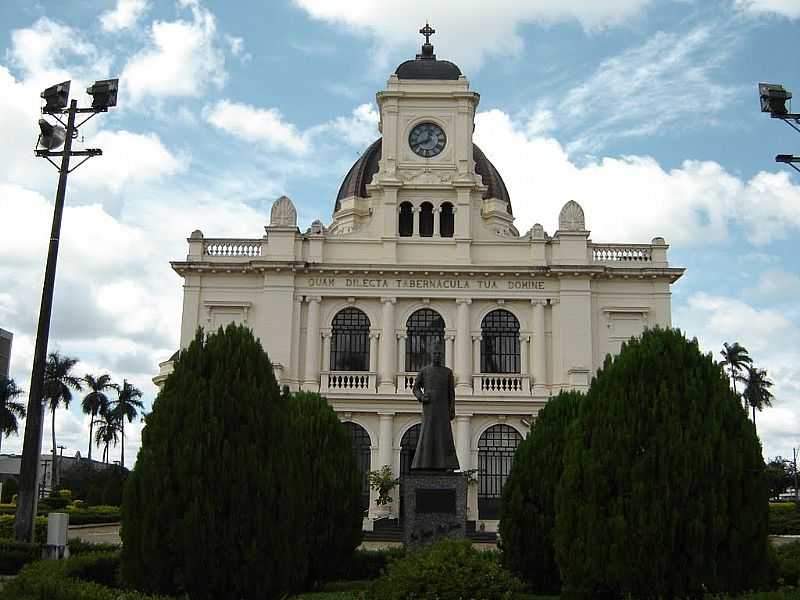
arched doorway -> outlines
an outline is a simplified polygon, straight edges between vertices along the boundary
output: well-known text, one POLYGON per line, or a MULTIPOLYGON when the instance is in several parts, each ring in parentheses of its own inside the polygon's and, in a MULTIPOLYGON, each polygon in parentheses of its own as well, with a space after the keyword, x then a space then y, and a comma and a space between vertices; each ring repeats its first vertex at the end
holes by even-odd
MULTIPOLYGON (((416 424, 407 430, 402 437, 400 445, 400 473, 401 481, 404 476, 410 473, 411 467, 413 461, 416 448, 419 439, 421 424, 416 424)), ((403 510, 403 494, 401 487, 400 492, 399 517, 402 519, 404 515, 403 510)))
POLYGON ((498 519, 502 491, 511 469, 515 452, 522 440, 522 436, 513 428, 503 423, 489 427, 481 436, 478 445, 478 514, 480 519, 498 519))
POLYGON ((352 422, 345 422, 343 424, 350 437, 354 452, 356 457, 357 465, 361 478, 362 507, 365 512, 369 510, 370 494, 369 480, 368 476, 371 464, 371 442, 369 434, 364 428, 357 424, 352 422))
POLYGON ((331 371, 367 371, 369 367, 369 339, 370 321, 366 314, 358 308, 350 307, 341 310, 336 314, 332 322, 332 329, 329 367, 331 371))

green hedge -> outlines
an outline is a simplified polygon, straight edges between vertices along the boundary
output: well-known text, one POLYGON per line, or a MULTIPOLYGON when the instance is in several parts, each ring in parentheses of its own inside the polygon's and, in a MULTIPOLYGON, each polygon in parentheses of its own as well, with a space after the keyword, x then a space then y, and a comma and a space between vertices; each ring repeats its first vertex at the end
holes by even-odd
POLYGON ((29 564, 22 569, 17 577, 6 584, 0 595, 1 600, 171 600, 167 597, 146 595, 135 591, 115 588, 93 581, 83 581, 79 577, 90 577, 105 581, 112 581, 119 566, 119 553, 88 553, 60 561, 39 561, 29 564))
POLYGON ((391 548, 378 550, 365 550, 357 549, 353 554, 350 561, 347 561, 333 576, 333 580, 342 580, 350 582, 354 581, 371 580, 376 579, 381 576, 383 572, 391 561, 405 557, 405 549, 402 547, 391 548))
MULTIPOLYGON (((15 517, 12 515, 0 515, 0 539, 5 539, 7 540, 14 539, 14 527, 15 517)), ((35 523, 34 541, 46 541, 47 525, 47 519, 44 517, 37 517, 35 523)))
POLYGON ((23 566, 41 558, 41 546, 37 543, 20 542, 9 540, 0 540, 0 575, 12 575, 18 573, 23 566))
POLYGON ((773 535, 800 535, 800 510, 796 509, 794 503, 790 502, 788 503, 774 503, 769 505, 769 533, 773 535))
POLYGON ((774 557, 778 580, 778 584, 792 586, 800 586, 800 541, 780 545, 774 548, 774 557))

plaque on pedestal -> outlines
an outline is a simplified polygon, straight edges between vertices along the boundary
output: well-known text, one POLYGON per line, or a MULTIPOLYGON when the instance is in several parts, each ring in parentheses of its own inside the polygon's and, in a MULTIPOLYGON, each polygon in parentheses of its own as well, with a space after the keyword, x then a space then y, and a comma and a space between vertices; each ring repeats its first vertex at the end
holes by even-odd
POLYGON ((461 473, 415 470, 403 478, 401 482, 404 505, 404 541, 409 550, 444 539, 465 539, 466 532, 467 476, 461 473))

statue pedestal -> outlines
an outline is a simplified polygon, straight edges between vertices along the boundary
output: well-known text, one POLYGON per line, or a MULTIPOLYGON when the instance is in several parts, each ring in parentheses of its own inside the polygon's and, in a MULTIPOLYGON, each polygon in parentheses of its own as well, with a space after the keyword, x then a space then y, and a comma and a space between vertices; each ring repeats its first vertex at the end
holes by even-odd
POLYGON ((413 470, 401 480, 404 505, 404 541, 409 550, 444 539, 466 539, 467 489, 467 474, 442 471, 413 470))

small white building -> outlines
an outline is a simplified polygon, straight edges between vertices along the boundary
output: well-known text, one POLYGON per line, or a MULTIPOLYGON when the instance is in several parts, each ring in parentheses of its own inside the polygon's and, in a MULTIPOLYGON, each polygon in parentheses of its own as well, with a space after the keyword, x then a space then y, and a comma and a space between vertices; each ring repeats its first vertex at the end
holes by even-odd
MULTIPOLYGON (((411 465, 422 410, 410 391, 416 373, 428 360, 432 343, 442 341, 447 365, 454 370, 457 388, 454 434, 461 469, 478 469, 478 481, 469 494, 469 517, 493 528, 500 495, 516 447, 550 396, 566 389, 585 390, 607 353, 616 353, 623 341, 651 326, 670 326, 670 286, 684 271, 669 266, 665 240, 657 236, 649 243, 594 244, 580 205, 570 200, 559 213, 559 229, 550 235, 538 224, 522 235, 514 225, 512 201, 499 172, 471 139, 479 97, 455 64, 437 59, 428 43, 416 59, 403 62, 377 95, 381 134, 346 174, 337 198, 331 200, 333 219, 327 226, 316 220, 305 233, 298 230, 295 206, 286 196, 275 201, 263 236, 250 239, 219 239, 192 232, 186 258, 171 264, 185 282, 180 346, 186 348, 200 325, 209 331, 232 321, 248 325, 260 339, 275 366, 280 385, 323 393, 352 433, 365 471, 388 465, 399 475, 411 465)), ((155 382, 161 382, 172 366, 167 360, 155 382)))

